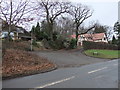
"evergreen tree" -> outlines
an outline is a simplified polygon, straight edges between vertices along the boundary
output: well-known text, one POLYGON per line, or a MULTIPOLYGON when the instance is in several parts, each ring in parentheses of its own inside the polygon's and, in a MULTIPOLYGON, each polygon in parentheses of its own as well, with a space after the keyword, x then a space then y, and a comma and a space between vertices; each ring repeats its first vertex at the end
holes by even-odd
POLYGON ((37 24, 35 28, 35 36, 38 41, 40 38, 40 26, 38 21, 37 24))
POLYGON ((112 43, 112 44, 116 44, 116 39, 114 35, 113 34, 112 43))
POLYGON ((117 40, 117 44, 120 48, 120 23, 118 22, 116 22, 114 26, 114 31, 117 32, 118 39, 117 40))
POLYGON ((106 31, 107 31, 105 27, 101 25, 96 25, 95 29, 94 29, 93 33, 106 33, 106 31))
POLYGON ((45 20, 41 22, 41 31, 45 32, 47 35, 50 35, 49 27, 46 21, 45 20))
POLYGON ((116 22, 114 26, 114 31, 117 32, 117 35, 120 36, 120 23, 118 22, 116 22))
POLYGON ((30 32, 31 33, 35 34, 35 26, 32 26, 32 28, 30 32))

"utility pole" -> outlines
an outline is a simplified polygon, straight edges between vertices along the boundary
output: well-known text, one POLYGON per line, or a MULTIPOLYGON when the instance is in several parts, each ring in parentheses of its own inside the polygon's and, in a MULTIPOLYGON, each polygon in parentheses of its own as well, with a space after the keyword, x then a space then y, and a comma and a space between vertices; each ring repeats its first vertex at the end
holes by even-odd
POLYGON ((33 51, 33 45, 32 47, 33 39, 32 35, 33 37, 32 32, 31 30, 31 44, 30 48, 31 46, 31 51, 33 51))
POLYGON ((13 9, 12 4, 12 0, 10 0, 10 15, 9 26, 8 37, 8 41, 10 41, 11 36, 10 38, 11 28, 12 20, 11 22, 12 18, 12 7, 13 9))

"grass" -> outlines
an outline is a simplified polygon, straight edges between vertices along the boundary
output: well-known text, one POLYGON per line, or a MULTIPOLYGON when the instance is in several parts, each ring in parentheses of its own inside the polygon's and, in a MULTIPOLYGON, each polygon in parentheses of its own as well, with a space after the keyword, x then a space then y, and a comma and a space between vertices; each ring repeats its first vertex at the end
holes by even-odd
POLYGON ((113 59, 120 58, 120 50, 102 50, 94 49, 90 49, 92 50, 88 50, 84 51, 85 54, 89 56, 101 58, 109 59, 113 59), (97 52, 97 54, 94 54, 94 52, 97 52))

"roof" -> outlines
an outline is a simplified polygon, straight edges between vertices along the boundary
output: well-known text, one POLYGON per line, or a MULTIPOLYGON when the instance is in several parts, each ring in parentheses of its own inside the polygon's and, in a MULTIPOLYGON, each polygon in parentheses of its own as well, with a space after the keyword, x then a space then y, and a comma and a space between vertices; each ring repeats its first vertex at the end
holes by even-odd
POLYGON ((106 33, 99 33, 97 34, 93 34, 93 40, 99 40, 104 38, 105 34, 106 33))
MULTIPOLYGON (((78 36, 78 39, 81 35, 82 36, 86 38, 91 38, 93 40, 99 40, 104 38, 105 34, 106 33, 97 33, 95 34, 83 34, 78 36)), ((75 38, 77 36, 75 35, 71 35, 72 38, 75 38)))

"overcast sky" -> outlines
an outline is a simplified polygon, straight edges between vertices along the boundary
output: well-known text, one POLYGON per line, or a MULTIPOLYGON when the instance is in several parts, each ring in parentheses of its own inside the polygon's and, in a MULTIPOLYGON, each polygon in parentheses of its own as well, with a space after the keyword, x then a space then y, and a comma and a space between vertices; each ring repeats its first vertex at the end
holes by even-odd
MULTIPOLYGON (((94 21, 99 21, 100 24, 109 26, 113 27, 116 21, 117 23, 118 19, 118 1, 120 1, 120 0, 60 0, 63 1, 69 1, 73 3, 82 3, 83 5, 87 5, 88 6, 92 9, 94 10, 92 17, 91 16, 88 20, 87 18, 87 22, 84 23, 84 25, 89 25, 88 21, 89 22, 94 21)), ((32 25, 33 25, 37 24, 35 22, 28 27, 31 27, 32 29, 32 25)))
POLYGON ((68 0, 75 3, 81 3, 88 6, 94 10, 94 12, 92 16, 92 17, 87 20, 88 22, 93 20, 94 21, 98 20, 100 24, 101 23, 103 25, 114 26, 114 24, 118 19, 118 1, 120 0, 68 0))

